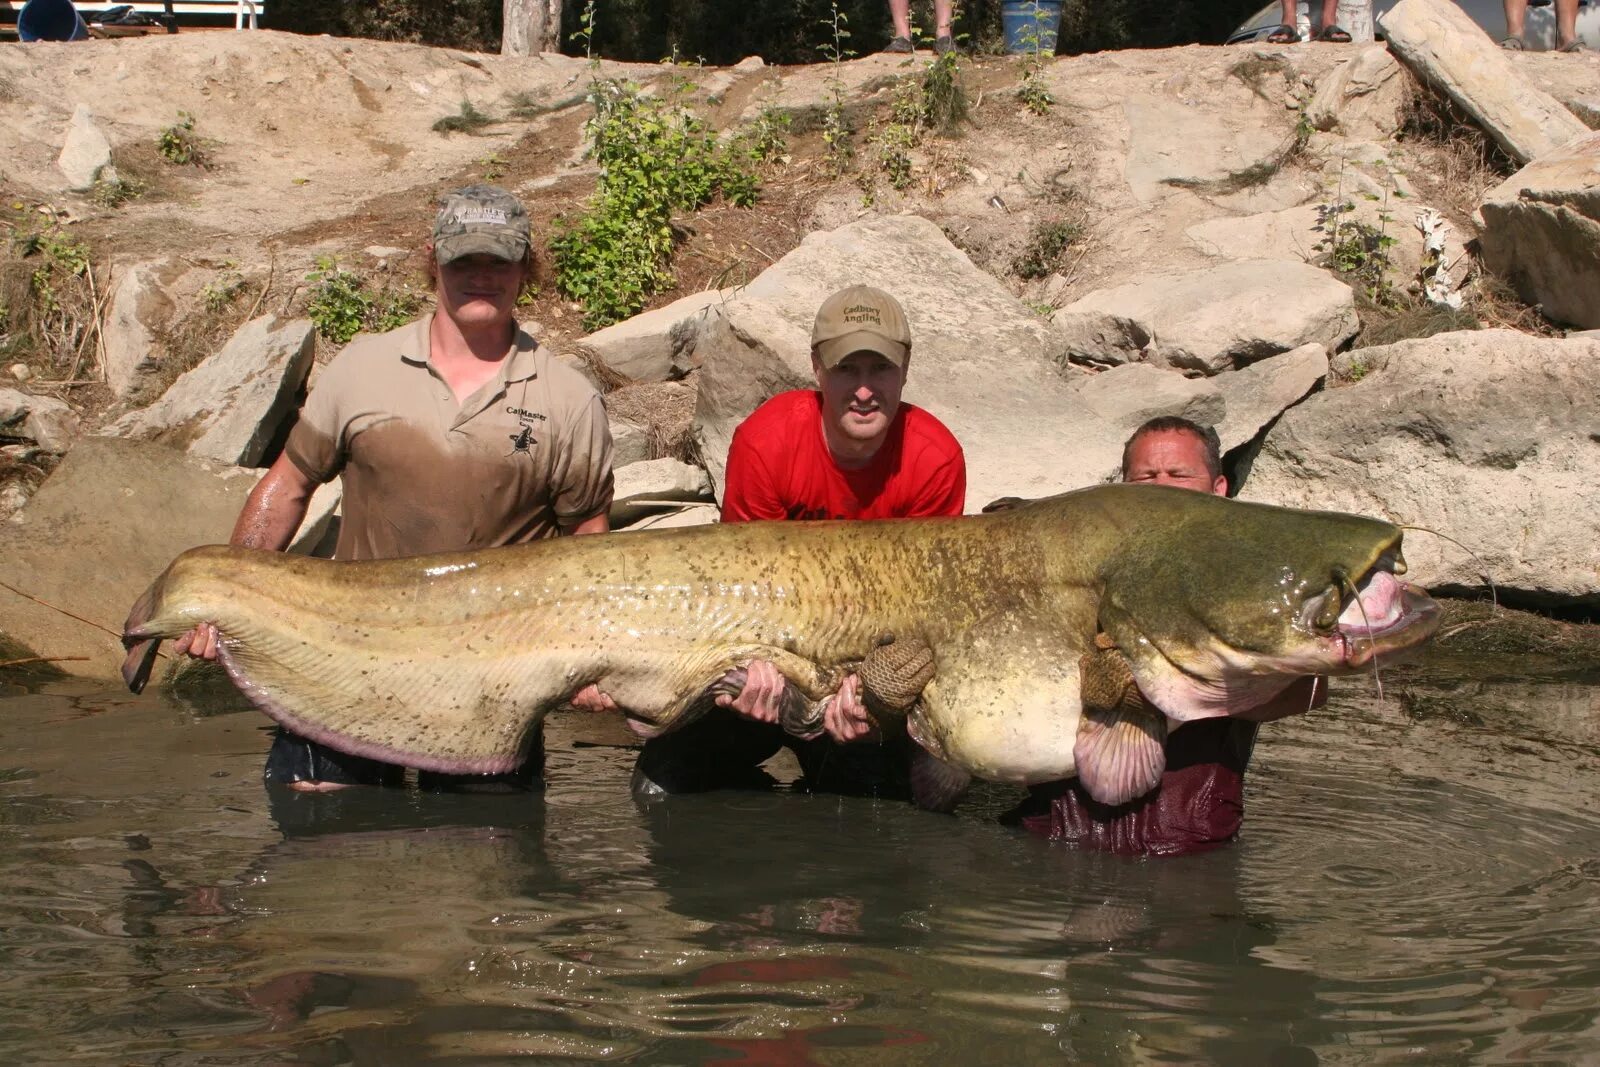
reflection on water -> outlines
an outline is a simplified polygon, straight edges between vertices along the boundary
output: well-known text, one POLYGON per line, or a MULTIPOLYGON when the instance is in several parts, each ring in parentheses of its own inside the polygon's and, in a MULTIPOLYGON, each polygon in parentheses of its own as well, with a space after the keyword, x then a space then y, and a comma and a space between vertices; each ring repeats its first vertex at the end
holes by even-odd
POLYGON ((0 698, 0 1060, 33 1063, 483 1063, 516 1059, 724 1064, 1515 1062, 1570 1063, 1600 1058, 1600 758, 1600 679, 1473 675, 1439 664, 1390 680, 1386 700, 1349 684, 1323 712, 1265 728, 1249 783, 1246 834, 1236 846, 1201 856, 1145 862, 1076 853, 993 824, 1012 794, 993 789, 956 819, 873 801, 770 793, 685 797, 640 809, 626 795, 633 754, 595 721, 574 717, 551 726, 550 790, 544 797, 464 797, 362 789, 331 795, 269 794, 257 780, 267 741, 262 717, 66 685, 0 698))

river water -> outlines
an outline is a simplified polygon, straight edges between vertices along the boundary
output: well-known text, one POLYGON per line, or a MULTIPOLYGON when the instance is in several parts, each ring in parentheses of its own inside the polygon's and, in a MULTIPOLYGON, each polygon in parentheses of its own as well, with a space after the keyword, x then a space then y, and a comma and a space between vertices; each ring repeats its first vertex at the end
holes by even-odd
POLYGON ((1381 700, 1371 680, 1337 682, 1327 709, 1264 728, 1249 779, 1245 831, 1239 843, 1202 856, 1147 861, 1083 854, 995 824, 1013 792, 988 786, 954 819, 891 803, 789 794, 721 793, 638 807, 626 789, 633 753, 618 724, 574 715, 550 722, 549 791, 542 797, 434 796, 403 790, 355 790, 332 796, 269 795, 259 780, 267 720, 227 699, 184 703, 76 682, 0 690, 0 1061, 9 1064, 456 1064, 602 1061, 674 1064, 1582 1063, 1600 1056, 1600 676, 1437 660, 1391 675, 1381 700))

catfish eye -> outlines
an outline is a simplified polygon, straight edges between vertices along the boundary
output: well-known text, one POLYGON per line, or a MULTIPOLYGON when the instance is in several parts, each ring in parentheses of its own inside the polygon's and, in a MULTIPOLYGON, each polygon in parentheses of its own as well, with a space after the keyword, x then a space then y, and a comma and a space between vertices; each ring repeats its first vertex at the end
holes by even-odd
POLYGON ((1336 628, 1342 611, 1341 594, 1338 586, 1330 585, 1323 593, 1307 601, 1302 616, 1312 628, 1321 631, 1331 631, 1336 628))

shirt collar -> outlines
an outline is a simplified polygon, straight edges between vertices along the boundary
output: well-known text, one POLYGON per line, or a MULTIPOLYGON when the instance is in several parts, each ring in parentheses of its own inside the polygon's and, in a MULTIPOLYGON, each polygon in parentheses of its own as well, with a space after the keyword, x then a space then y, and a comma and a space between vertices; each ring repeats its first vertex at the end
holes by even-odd
MULTIPOLYGON (((538 378, 539 369, 540 345, 519 323, 511 347, 496 379, 508 383, 538 378)), ((402 337, 399 355, 402 361, 418 367, 427 367, 431 351, 430 332, 434 314, 430 312, 420 317, 402 337)))

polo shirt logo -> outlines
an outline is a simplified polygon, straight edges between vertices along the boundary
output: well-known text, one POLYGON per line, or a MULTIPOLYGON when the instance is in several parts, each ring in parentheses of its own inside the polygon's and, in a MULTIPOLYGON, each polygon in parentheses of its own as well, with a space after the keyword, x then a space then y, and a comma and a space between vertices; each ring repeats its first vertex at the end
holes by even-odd
POLYGON ((532 428, 525 424, 519 433, 507 435, 512 443, 512 451, 506 455, 520 454, 532 457, 531 447, 538 443, 532 436, 532 428))

